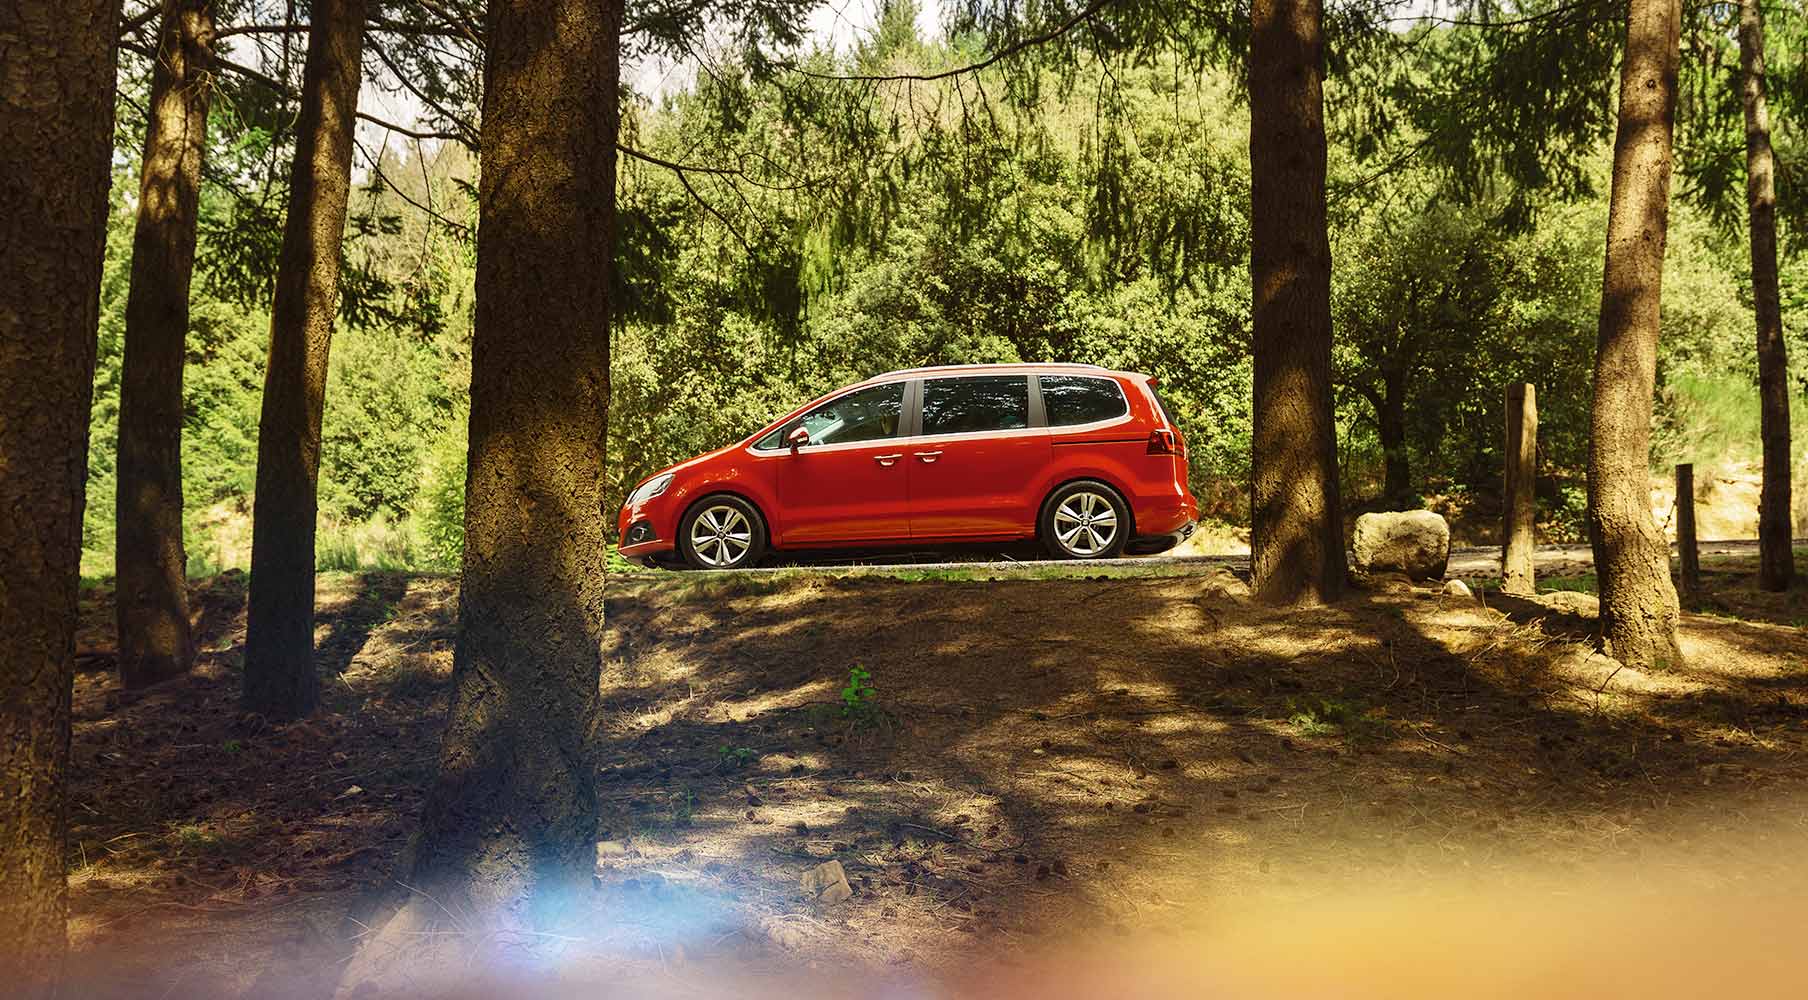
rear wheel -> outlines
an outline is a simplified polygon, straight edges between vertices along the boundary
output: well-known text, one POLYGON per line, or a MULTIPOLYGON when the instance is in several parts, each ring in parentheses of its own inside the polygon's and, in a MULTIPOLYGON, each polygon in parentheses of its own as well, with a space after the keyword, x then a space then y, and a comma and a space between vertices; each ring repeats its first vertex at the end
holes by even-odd
POLYGON ((1043 510, 1040 533, 1044 546, 1056 559, 1094 559, 1115 557, 1122 552, 1131 528, 1129 512, 1122 498, 1110 487, 1095 481, 1081 481, 1065 485, 1051 495, 1043 510))
POLYGON ((706 498, 690 509, 680 523, 678 543, 685 562, 694 568, 711 570, 738 569, 753 565, 765 553, 767 542, 765 524, 757 509, 749 502, 733 495, 719 495, 706 498))

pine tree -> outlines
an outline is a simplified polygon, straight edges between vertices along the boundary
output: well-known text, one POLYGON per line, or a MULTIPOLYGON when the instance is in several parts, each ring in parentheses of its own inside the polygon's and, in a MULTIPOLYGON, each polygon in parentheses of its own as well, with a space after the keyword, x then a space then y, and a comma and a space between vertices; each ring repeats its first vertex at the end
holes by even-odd
POLYGON ((118 0, 14 0, 0 6, 0 77, 0 333, 0 574, 0 828, 0 980, 11 997, 52 996, 66 948, 65 797, 87 448, 111 165, 118 0))
POLYGON ((210 64, 215 30, 213 0, 167 0, 162 7, 158 54, 154 61, 127 306, 117 454, 116 576, 119 670, 123 687, 140 687, 186 673, 194 655, 186 591, 181 454, 185 349, 208 112, 213 86, 210 64))
POLYGON ((321 426, 331 338, 338 301, 342 242, 347 212, 366 5, 365 0, 317 0, 312 7, 301 107, 287 215, 272 309, 271 336, 259 432, 243 700, 249 709, 278 720, 310 715, 319 700, 313 655, 317 494, 321 426))
POLYGON ((1679 60, 1680 4, 1677 0, 1632 0, 1628 8, 1594 383, 1588 475, 1588 519, 1601 600, 1601 635, 1611 654, 1628 665, 1644 668, 1677 663, 1679 604, 1669 567, 1669 547, 1652 514, 1649 496, 1650 438, 1671 175, 1679 60))

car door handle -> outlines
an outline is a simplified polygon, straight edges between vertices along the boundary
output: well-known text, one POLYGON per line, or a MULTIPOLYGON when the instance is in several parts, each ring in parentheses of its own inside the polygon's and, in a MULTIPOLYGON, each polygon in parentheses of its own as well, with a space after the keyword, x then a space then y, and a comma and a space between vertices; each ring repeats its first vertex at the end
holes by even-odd
POLYGON ((893 465, 903 456, 900 452, 896 454, 880 455, 874 456, 876 462, 882 466, 889 467, 893 465))
POLYGON ((913 454, 925 463, 934 463, 943 452, 938 450, 937 451, 919 452, 913 454))

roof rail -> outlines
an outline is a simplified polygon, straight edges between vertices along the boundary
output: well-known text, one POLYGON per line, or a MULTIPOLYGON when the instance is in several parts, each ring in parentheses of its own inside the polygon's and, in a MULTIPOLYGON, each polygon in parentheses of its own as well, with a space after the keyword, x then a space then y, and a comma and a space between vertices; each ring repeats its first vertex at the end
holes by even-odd
POLYGON ((1088 363, 1060 362, 1006 362, 1004 363, 982 363, 926 366, 903 369, 887 372, 872 377, 878 378, 909 374, 955 371, 980 371, 994 369, 1027 368, 1058 368, 1106 371, 1104 366, 1088 363))

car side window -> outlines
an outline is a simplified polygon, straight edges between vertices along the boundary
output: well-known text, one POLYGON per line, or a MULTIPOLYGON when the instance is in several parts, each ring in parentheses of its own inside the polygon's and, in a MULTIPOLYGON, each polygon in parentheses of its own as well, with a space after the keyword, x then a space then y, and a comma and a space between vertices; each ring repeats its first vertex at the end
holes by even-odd
POLYGON ((855 391, 836 398, 786 424, 776 436, 779 443, 794 427, 801 426, 809 431, 811 445, 851 443, 885 439, 897 435, 903 407, 905 382, 893 382, 855 391))
POLYGON ((931 379, 924 381, 921 434, 932 435, 1023 429, 1029 426, 1029 401, 1027 375, 954 377, 931 379))
POLYGON ((1070 426, 1117 418, 1128 414, 1128 404, 1119 384, 1113 379, 1087 376, 1043 375, 1040 379, 1040 388, 1048 424, 1052 426, 1070 426))

